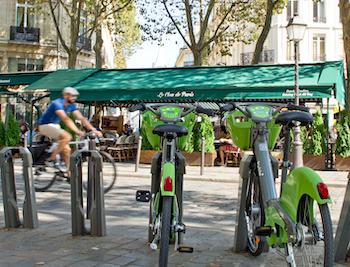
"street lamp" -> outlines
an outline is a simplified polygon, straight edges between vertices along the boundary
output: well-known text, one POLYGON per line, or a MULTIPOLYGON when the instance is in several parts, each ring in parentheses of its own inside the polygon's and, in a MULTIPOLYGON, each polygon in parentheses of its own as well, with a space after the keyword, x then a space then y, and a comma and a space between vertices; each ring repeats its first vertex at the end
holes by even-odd
MULTIPOLYGON (((299 68, 298 64, 299 54, 299 42, 303 39, 307 25, 302 21, 298 14, 294 14, 294 17, 290 19, 288 25, 286 26, 287 32, 288 37, 290 41, 294 41, 295 61, 295 104, 299 106, 299 68)), ((294 136, 294 140, 292 143, 293 167, 293 169, 299 167, 303 166, 302 151, 302 147, 303 143, 301 142, 300 135, 301 131, 299 125, 297 124, 293 131, 294 136)))

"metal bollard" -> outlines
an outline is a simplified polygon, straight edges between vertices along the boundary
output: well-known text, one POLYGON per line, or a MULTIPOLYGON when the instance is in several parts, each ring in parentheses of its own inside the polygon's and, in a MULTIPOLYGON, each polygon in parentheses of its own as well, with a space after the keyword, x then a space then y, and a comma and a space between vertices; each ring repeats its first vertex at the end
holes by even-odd
POLYGON ((138 170, 140 160, 141 148, 142 141, 142 137, 141 134, 138 138, 137 154, 136 158, 135 171, 136 173, 138 170))
POLYGON ((87 212, 87 214, 91 214, 91 235, 104 236, 106 235, 106 226, 104 206, 104 195, 102 173, 102 157, 98 151, 92 150, 90 151, 76 151, 71 155, 70 160, 71 182, 71 198, 72 220, 72 234, 73 236, 86 234, 84 214, 83 201, 82 171, 83 158, 87 156, 91 158, 88 168, 91 168, 92 172, 88 176, 88 180, 94 178, 93 182, 94 186, 93 190, 87 197, 87 202, 92 202, 91 206, 87 212))
POLYGON ((15 182, 13 154, 19 153, 23 161, 23 173, 25 196, 23 207, 23 226, 26 228, 36 228, 39 226, 38 222, 36 201, 35 198, 35 191, 33 182, 32 165, 32 154, 27 148, 5 147, 0 152, 1 175, 3 198, 4 211, 5 223, 5 227, 10 228, 17 228, 21 225, 19 215, 15 182))
POLYGON ((346 256, 349 251, 350 239, 350 174, 349 172, 348 179, 348 183, 344 199, 342 210, 340 217, 338 226, 335 239, 335 261, 342 261, 346 260, 346 256))
POLYGON ((202 137, 201 150, 201 162, 200 175, 203 175, 204 173, 205 157, 205 137, 202 137))

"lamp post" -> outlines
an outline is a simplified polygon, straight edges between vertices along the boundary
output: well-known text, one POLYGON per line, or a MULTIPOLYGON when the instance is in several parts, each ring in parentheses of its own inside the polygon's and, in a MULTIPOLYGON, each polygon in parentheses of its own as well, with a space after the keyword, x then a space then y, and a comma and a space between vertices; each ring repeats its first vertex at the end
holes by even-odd
MULTIPOLYGON (((288 37, 290 41, 294 41, 295 61, 295 104, 299 106, 299 67, 298 63, 299 55, 299 42, 303 39, 305 31, 307 25, 302 21, 298 14, 294 14, 294 17, 290 19, 288 25, 286 26, 287 32, 288 37)), ((301 131, 299 125, 297 124, 293 131, 294 139, 292 143, 293 169, 299 167, 303 166, 302 149, 302 144, 300 136, 301 131)))

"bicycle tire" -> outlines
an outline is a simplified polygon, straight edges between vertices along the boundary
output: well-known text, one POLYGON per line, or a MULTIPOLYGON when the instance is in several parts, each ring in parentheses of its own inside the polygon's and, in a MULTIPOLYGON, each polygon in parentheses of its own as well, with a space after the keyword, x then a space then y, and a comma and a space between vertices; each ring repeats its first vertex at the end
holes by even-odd
POLYGON ((267 244, 266 240, 256 235, 255 234, 255 229, 260 226, 264 226, 265 222, 265 218, 264 209, 262 204, 262 200, 260 192, 260 188, 258 178, 256 171, 256 164, 253 163, 247 188, 246 205, 245 213, 247 225, 247 248, 250 253, 254 256, 258 256, 264 251, 267 244))
MULTIPOLYGON (((302 198, 299 204, 297 221, 297 225, 302 237, 300 241, 292 248, 294 256, 295 264, 297 266, 325 266, 329 267, 334 266, 334 253, 335 253, 333 236, 332 223, 330 214, 328 204, 319 204, 310 197, 305 195, 302 198), (314 219, 311 219, 309 215, 313 208, 314 219)), ((288 266, 292 266, 289 263, 288 266)))
POLYGON ((50 172, 45 169, 49 168, 43 165, 41 166, 37 165, 39 166, 34 166, 33 180, 34 186, 36 192, 43 192, 50 188, 53 184, 55 182, 56 176, 57 174, 54 172, 50 172))
POLYGON ((171 231, 170 232, 171 225, 172 211, 171 213, 172 207, 172 197, 166 196, 163 197, 161 220, 160 241, 159 263, 159 266, 164 267, 166 267, 168 263, 169 243, 171 231))
MULTIPOLYGON (((112 156, 108 153, 104 151, 97 151, 101 154, 103 163, 102 169, 105 170, 105 174, 103 176, 103 184, 104 192, 105 194, 109 192, 112 189, 117 177, 117 170, 115 161, 112 156), (106 174, 107 170, 109 172, 106 174)), ((87 190, 87 183, 86 180, 83 184, 84 189, 87 190)), ((87 176, 87 170, 86 172, 86 178, 87 176)))

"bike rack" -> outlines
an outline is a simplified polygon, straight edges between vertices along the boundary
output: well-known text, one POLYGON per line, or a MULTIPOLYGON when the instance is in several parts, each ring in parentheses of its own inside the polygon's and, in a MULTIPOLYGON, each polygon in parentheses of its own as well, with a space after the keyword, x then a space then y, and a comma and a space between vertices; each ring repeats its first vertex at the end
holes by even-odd
POLYGON ((87 202, 92 204, 87 211, 87 215, 92 214, 86 217, 91 219, 91 236, 106 236, 106 227, 103 183, 102 172, 102 157, 99 152, 94 150, 86 151, 81 151, 77 150, 71 155, 70 160, 71 182, 71 199, 72 221, 72 236, 83 235, 88 233, 85 227, 83 200, 82 170, 83 157, 90 157, 88 168, 94 171, 88 173, 88 183, 93 183, 93 189, 91 193, 87 195, 87 202))
MULTIPOLYGON (((175 193, 177 197, 178 201, 179 213, 179 223, 183 223, 183 176, 185 173, 185 159, 183 155, 178 152, 175 152, 176 162, 177 162, 176 166, 175 189, 175 193)), ((152 159, 151 170, 152 175, 151 186, 151 195, 152 195, 160 190, 161 176, 162 176, 161 171, 162 152, 157 152, 152 159)), ((149 242, 153 242, 153 234, 151 229, 149 227, 149 233, 148 238, 149 242)), ((183 232, 179 232, 178 239, 179 244, 183 243, 183 232)), ((152 219, 151 209, 150 207, 149 222, 152 225, 151 217, 152 219)), ((152 205, 152 201, 150 201, 150 205, 152 205)))
POLYGON ((335 240, 335 261, 342 261, 346 260, 346 256, 350 249, 349 247, 350 245, 350 174, 349 172, 348 178, 348 182, 341 213, 337 230, 335 240))
MULTIPOLYGON (((245 217, 246 199, 246 195, 248 183, 250 163, 253 158, 253 155, 247 155, 243 157, 240 163, 239 171, 240 177, 239 181, 237 211, 235 226, 235 235, 233 249, 234 253, 245 252, 247 247, 247 226, 245 217)), ((278 161, 274 157, 270 155, 271 160, 272 162, 274 179, 278 177, 278 161)), ((269 251, 269 246, 265 246, 264 251, 265 252, 269 251)))
POLYGON ((23 162, 23 173, 25 196, 23 204, 23 226, 26 228, 37 228, 38 226, 37 208, 35 196, 35 190, 33 181, 32 164, 33 161, 31 152, 27 148, 9 147, 5 147, 0 152, 1 176, 5 223, 5 227, 10 228, 18 228, 21 224, 19 217, 19 213, 17 199, 14 169, 14 154, 19 153, 23 162))

